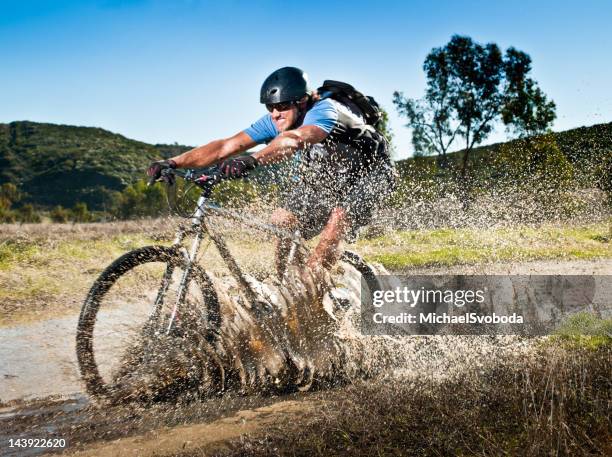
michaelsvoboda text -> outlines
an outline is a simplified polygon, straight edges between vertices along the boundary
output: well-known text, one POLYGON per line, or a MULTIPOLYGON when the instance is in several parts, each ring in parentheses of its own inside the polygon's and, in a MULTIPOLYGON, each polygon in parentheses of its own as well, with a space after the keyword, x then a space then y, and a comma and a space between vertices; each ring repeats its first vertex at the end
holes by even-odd
POLYGON ((523 316, 515 313, 511 315, 500 315, 493 313, 490 315, 481 315, 474 313, 468 313, 460 315, 454 315, 446 313, 421 313, 417 315, 408 313, 401 313, 393 315, 386 315, 382 313, 373 313, 373 319, 374 323, 381 324, 389 323, 390 324, 509 324, 524 324, 523 316))

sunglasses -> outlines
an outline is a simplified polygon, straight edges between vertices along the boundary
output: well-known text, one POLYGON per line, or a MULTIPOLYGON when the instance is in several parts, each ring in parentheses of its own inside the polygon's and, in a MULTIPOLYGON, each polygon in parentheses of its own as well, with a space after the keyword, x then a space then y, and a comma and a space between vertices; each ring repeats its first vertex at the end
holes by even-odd
POLYGON ((290 101, 288 102, 284 102, 272 104, 266 104, 266 107, 269 112, 274 112, 272 111, 276 110, 279 112, 286 111, 296 104, 296 102, 294 101, 290 101))

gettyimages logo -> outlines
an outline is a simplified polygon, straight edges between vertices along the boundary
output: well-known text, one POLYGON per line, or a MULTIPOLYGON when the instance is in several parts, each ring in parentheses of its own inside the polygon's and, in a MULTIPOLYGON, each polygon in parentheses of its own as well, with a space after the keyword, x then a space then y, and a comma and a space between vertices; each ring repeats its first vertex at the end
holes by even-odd
POLYGON ((422 287, 417 290, 411 289, 407 287, 396 287, 395 290, 376 290, 373 294, 373 306, 380 307, 387 303, 402 303, 407 306, 414 307, 418 304, 427 303, 437 303, 442 302, 459 307, 473 303, 483 303, 485 299, 485 290, 433 290, 422 287))

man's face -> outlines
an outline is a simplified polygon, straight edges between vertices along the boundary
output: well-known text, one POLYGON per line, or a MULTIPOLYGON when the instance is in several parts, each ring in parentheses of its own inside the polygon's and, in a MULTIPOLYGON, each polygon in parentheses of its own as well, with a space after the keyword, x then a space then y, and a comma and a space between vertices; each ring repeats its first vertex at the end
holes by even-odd
POLYGON ((289 130, 293 125, 296 121, 298 116, 298 107, 294 104, 292 104, 286 109, 279 110, 277 107, 274 107, 270 114, 273 122, 279 132, 283 132, 289 130))
POLYGON ((304 96, 302 99, 296 102, 286 102, 275 104, 265 105, 270 113, 273 122, 279 132, 283 132, 289 130, 295 124, 299 117, 301 111, 305 110, 308 102, 308 96, 304 96))

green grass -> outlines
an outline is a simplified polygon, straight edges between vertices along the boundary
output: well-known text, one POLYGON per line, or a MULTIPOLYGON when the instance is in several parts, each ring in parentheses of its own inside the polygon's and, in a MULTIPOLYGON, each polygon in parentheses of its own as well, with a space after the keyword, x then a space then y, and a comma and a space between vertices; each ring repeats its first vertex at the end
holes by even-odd
POLYGON ((39 253, 40 247, 34 243, 29 242, 17 239, 18 240, 5 240, 0 243, 0 270, 7 270, 16 264, 27 261, 29 259, 35 256, 39 253))
POLYGON ((586 312, 582 312, 571 316, 557 329, 554 334, 548 341, 552 343, 559 343, 564 346, 579 347, 594 350, 602 346, 612 345, 612 319, 602 319, 592 314, 586 312))
POLYGON ((66 312, 76 312, 93 281, 102 270, 116 258, 128 251, 142 246, 160 243, 148 237, 137 234, 130 234, 88 239, 47 239, 39 237, 8 239, 0 242, 0 325, 50 318, 66 312))
POLYGON ((403 231, 368 240, 362 240, 357 243, 357 250, 365 254, 367 260, 382 263, 387 269, 398 270, 410 267, 443 266, 496 262, 562 259, 569 260, 588 260, 612 257, 612 243, 609 242, 611 221, 603 223, 566 227, 552 226, 487 229, 444 229, 425 231, 403 231))
POLYGON ((81 239, 75 240, 65 240, 47 243, 43 240, 37 239, 27 240, 23 239, 11 240, 6 240, 0 243, 0 270, 11 270, 25 265, 34 266, 45 266, 56 261, 62 261, 68 263, 108 256, 110 254, 119 255, 124 252, 141 246, 160 243, 144 236, 131 234, 115 236, 108 239, 86 240, 81 239))

